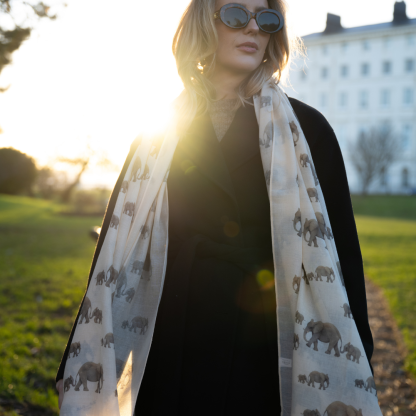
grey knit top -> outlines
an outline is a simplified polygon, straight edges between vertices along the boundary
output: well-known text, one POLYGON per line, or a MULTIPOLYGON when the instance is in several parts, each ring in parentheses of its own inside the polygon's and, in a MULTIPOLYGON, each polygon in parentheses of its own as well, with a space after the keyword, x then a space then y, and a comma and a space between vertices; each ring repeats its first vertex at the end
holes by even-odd
POLYGON ((235 99, 223 99, 213 103, 210 107, 209 112, 213 125, 216 134, 219 141, 223 138, 230 126, 234 118, 236 112, 233 108, 235 104, 235 99))

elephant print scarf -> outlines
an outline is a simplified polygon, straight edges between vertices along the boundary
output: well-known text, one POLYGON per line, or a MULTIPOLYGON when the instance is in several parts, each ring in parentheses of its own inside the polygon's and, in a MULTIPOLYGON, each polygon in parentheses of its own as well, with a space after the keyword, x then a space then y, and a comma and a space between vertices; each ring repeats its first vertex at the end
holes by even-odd
MULTIPOLYGON (((275 80, 271 79, 263 85, 261 92, 254 96, 254 105, 259 128, 259 147, 270 201, 275 283, 277 306, 280 401, 283 416, 314 415, 340 416, 345 415, 381 416, 373 378, 356 325, 350 310, 330 221, 307 141, 288 99, 275 80)), ((171 161, 179 139, 174 118, 162 136, 142 139, 129 165, 116 203, 111 222, 93 273, 76 327, 70 352, 66 363, 64 380, 65 392, 61 412, 62 416, 132 416, 151 345, 157 312, 163 288, 167 261, 168 235, 168 203, 167 182, 171 161)))

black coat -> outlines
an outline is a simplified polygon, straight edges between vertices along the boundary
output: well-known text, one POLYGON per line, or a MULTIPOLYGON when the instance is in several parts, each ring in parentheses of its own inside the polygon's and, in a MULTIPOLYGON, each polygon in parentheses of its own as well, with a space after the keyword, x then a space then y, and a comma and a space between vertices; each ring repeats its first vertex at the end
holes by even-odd
MULTIPOLYGON (((160 415, 216 414, 261 415, 279 411, 279 381, 277 357, 277 332, 275 292, 273 287, 265 290, 257 277, 260 270, 273 271, 269 202, 258 142, 258 126, 253 106, 239 108, 226 136, 219 143, 208 115, 195 120, 175 152, 168 180, 169 216, 169 238, 167 271, 152 344, 136 407, 137 414, 160 415)), ((314 164, 324 196, 336 244, 351 309, 369 361, 373 351, 373 342, 368 320, 362 260, 343 159, 334 132, 322 114, 298 100, 290 99, 310 147, 314 164)), ((110 199, 92 264, 90 278, 108 227, 125 172, 136 148, 134 142, 110 199)), ((64 365, 72 339, 73 329, 56 379, 63 378, 64 365)))

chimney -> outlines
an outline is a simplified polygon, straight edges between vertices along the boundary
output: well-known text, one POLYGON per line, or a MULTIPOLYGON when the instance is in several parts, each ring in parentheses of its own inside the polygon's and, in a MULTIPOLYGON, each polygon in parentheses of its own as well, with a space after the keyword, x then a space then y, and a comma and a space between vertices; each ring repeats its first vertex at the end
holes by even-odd
POLYGON ((408 17, 406 13, 406 5, 405 1, 399 1, 401 2, 396 1, 394 5, 393 22, 394 23, 399 24, 407 22, 409 18, 408 17))
POLYGON ((343 28, 341 24, 341 18, 340 16, 329 13, 327 13, 327 22, 326 27, 324 31, 324 33, 329 34, 338 32, 342 30, 343 28))

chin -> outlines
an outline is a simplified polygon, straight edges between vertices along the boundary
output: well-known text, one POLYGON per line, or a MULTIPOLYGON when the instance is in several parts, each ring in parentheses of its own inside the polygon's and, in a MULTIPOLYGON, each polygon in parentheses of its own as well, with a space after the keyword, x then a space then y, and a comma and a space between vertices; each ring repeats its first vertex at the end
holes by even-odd
POLYGON ((261 60, 258 59, 251 56, 242 56, 244 57, 239 57, 229 62, 227 66, 232 70, 239 73, 246 73, 248 74, 256 70, 261 64, 261 60))

